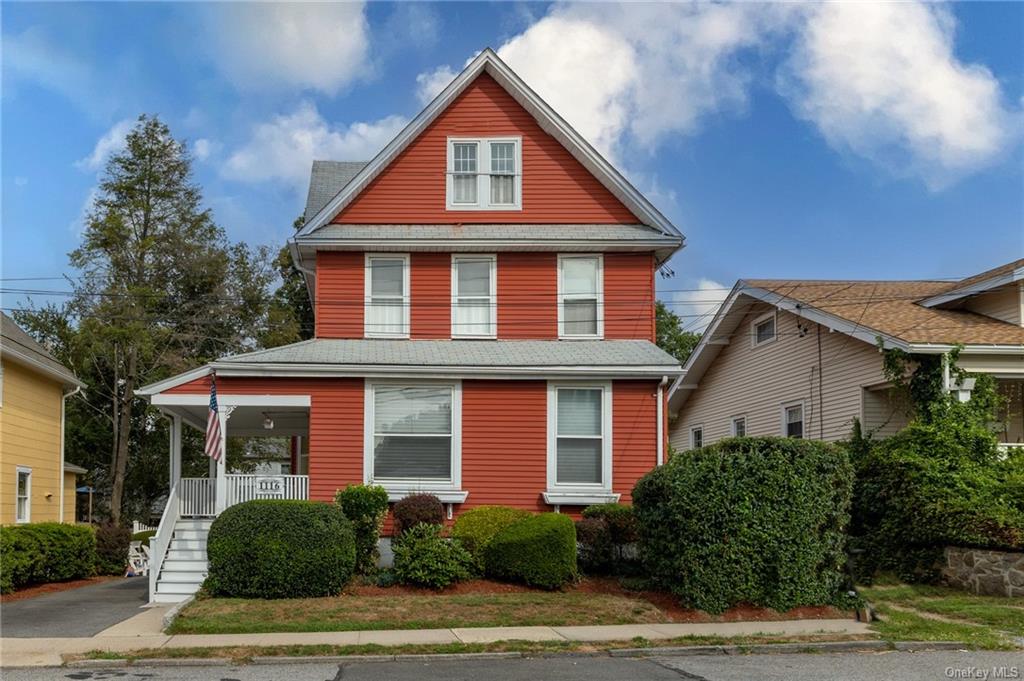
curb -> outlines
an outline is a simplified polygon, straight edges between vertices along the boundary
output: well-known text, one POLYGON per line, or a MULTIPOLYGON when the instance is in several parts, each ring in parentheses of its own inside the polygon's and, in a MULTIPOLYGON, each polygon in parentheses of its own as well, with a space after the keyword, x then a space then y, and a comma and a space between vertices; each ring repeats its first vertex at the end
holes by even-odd
POLYGON ((118 658, 116 659, 85 659, 68 662, 63 665, 69 668, 112 668, 127 667, 130 661, 126 658, 118 658))
POLYGON ((328 656, 281 657, 275 656, 258 656, 251 658, 250 663, 258 665, 316 663, 341 664, 364 663, 403 661, 465 660, 482 659, 518 659, 524 656, 519 652, 482 652, 480 653, 453 653, 419 654, 373 655, 328 656))
POLYGON ((894 642, 892 645, 894 650, 912 652, 916 651, 935 650, 969 650, 970 648, 967 643, 954 641, 937 641, 933 642, 927 641, 916 641, 912 642, 894 642))
POLYGON ((210 658, 155 658, 135 660, 131 667, 185 667, 208 666, 228 666, 234 663, 232 660, 225 658, 212 657, 210 658))
POLYGON ((166 631, 184 608, 195 601, 195 594, 193 594, 188 596, 185 600, 181 601, 176 604, 165 613, 162 619, 162 627, 161 632, 166 631))

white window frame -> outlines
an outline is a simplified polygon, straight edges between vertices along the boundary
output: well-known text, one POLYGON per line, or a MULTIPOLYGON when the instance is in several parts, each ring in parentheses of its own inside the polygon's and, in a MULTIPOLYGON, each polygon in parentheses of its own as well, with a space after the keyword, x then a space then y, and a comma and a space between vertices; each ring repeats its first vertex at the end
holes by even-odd
POLYGON ((738 437, 736 425, 738 421, 743 421, 743 431, 744 429, 743 437, 747 436, 747 418, 745 414, 739 414, 741 415, 736 415, 730 418, 730 432, 733 437, 738 437))
POLYGON ((559 339, 604 339, 604 261, 603 254, 559 254, 557 261, 557 315, 559 339), (580 299, 587 299, 583 294, 565 294, 563 290, 563 263, 573 259, 594 259, 598 261, 597 272, 596 313, 597 319, 596 334, 567 334, 565 330, 564 307, 565 300, 580 299))
POLYGON ((704 446, 704 429, 703 424, 696 424, 689 427, 689 437, 690 449, 696 449, 704 446), (694 435, 698 430, 701 434, 701 441, 700 445, 696 445, 696 439, 694 435))
POLYGON ((461 490, 462 480, 462 436, 462 380, 447 381, 384 379, 365 379, 364 384, 364 447, 363 478, 365 483, 379 485, 386 489, 392 502, 410 494, 425 492, 436 494, 443 503, 462 503, 469 494, 461 490), (375 479, 374 474, 374 458, 375 390, 378 386, 391 387, 448 387, 452 389, 451 438, 451 476, 450 480, 375 479))
POLYGON ((783 403, 781 406, 781 426, 780 431, 782 437, 792 437, 788 433, 787 410, 795 407, 799 407, 801 411, 801 423, 802 425, 800 438, 794 439, 807 439, 807 414, 805 401, 800 400, 783 403))
POLYGON ((16 466, 15 488, 15 522, 19 524, 30 523, 31 519, 32 487, 32 467, 20 466, 16 466), (23 517, 18 515, 19 506, 18 503, 22 497, 18 494, 18 482, 22 474, 27 474, 25 501, 25 514, 23 517))
POLYGON ((500 137, 447 137, 446 190, 446 209, 453 211, 465 210, 478 211, 482 210, 493 211, 522 211, 522 183, 523 167, 522 140, 521 136, 504 136, 500 137), (515 201, 510 204, 490 204, 491 143, 510 143, 514 145, 515 172, 514 177, 514 187, 515 201), (454 144, 477 144, 477 203, 454 203, 454 144))
MULTIPOLYGON (((613 494, 612 435, 613 395, 611 382, 547 382, 547 492, 544 496, 549 503, 571 503, 571 495, 581 495, 585 498, 603 498, 607 500, 619 496, 613 494), (600 389, 602 393, 602 483, 557 483, 557 393, 558 389, 600 389), (559 493, 569 496, 559 500, 559 493)), ((598 501, 585 501, 584 503, 601 503, 598 501)))
POLYGON ((492 339, 497 337, 497 257, 493 254, 453 254, 451 262, 451 337, 456 338, 483 338, 492 339), (483 299, 479 296, 458 296, 458 287, 457 264, 463 261, 486 261, 490 263, 489 292, 489 324, 492 332, 485 334, 459 331, 456 324, 456 311, 458 298, 468 298, 483 299))
POLYGON ((754 319, 750 324, 751 346, 756 348, 766 345, 775 341, 778 337, 778 319, 775 309, 754 319), (773 319, 773 333, 770 339, 758 342, 756 330, 758 326, 769 319, 773 319))
POLYGON ((408 253, 366 253, 364 262, 364 338, 408 338, 410 334, 410 309, 411 305, 410 272, 410 257, 408 253), (372 307, 372 283, 371 262, 375 259, 402 259, 403 265, 402 330, 395 333, 370 329, 370 311, 372 307))

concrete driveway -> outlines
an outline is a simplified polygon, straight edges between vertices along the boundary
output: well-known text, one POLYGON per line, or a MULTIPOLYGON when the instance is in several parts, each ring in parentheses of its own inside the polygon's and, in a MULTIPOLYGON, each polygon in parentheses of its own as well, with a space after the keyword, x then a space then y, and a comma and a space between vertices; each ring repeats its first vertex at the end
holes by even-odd
POLYGON ((148 603, 148 577, 134 577, 113 580, 79 588, 0 605, 0 636, 5 638, 74 637, 89 637, 142 612, 141 608, 148 603))

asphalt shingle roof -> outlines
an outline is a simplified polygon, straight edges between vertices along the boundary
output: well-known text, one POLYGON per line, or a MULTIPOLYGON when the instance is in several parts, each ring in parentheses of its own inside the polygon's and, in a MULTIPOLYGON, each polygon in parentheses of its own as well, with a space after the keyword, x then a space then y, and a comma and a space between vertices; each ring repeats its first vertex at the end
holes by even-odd
POLYGON ((362 169, 369 162, 363 161, 337 161, 313 160, 310 183, 304 215, 305 219, 309 220, 337 195, 362 169))
POLYGON ((15 321, 5 313, 0 313, 0 340, 2 340, 3 349, 15 351, 38 363, 43 365, 60 375, 70 384, 79 384, 78 380, 71 371, 52 356, 43 346, 17 325, 15 321))

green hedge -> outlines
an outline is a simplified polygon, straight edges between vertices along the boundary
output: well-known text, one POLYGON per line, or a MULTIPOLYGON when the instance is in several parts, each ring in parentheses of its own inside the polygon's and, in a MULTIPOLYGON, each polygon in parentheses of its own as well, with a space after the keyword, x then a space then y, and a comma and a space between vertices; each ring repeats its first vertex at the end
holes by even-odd
POLYGON ((648 473, 634 486, 633 503, 639 526, 639 551, 646 572, 658 585, 673 592, 684 605, 716 613, 743 602, 783 611, 802 605, 820 605, 837 601, 844 581, 845 534, 848 524, 853 471, 845 450, 829 444, 788 438, 730 438, 697 450, 673 455, 667 464, 648 473))
POLYGON ((335 499, 352 525, 355 539, 356 555, 356 571, 362 574, 369 574, 376 569, 379 555, 378 542, 388 510, 388 493, 383 487, 363 484, 355 485, 349 484, 345 489, 337 491, 335 499))
POLYGON ((612 571, 614 559, 614 548, 608 523, 605 518, 595 517, 585 517, 575 523, 578 548, 578 566, 584 573, 592 575, 608 573, 612 571))
POLYGON ((453 525, 452 536, 460 541, 465 549, 471 553, 479 566, 483 567, 486 548, 496 534, 510 525, 530 515, 528 511, 506 506, 481 506, 460 514, 453 525))
POLYGON ((392 510, 393 522, 393 536, 397 538, 405 531, 421 523, 443 526, 445 518, 444 509, 438 497, 432 494, 421 493, 407 496, 395 503, 392 510))
POLYGON ((493 537, 485 551, 485 567, 487 575, 499 579, 518 582, 547 589, 559 588, 577 577, 577 552, 575 526, 569 516, 553 513, 543 513, 526 517, 504 528, 493 537))
POLYGON ((608 527, 612 543, 620 545, 629 544, 637 541, 638 535, 638 528, 633 507, 615 503, 605 503, 587 506, 582 512, 583 518, 603 519, 608 527))
POLYGON ((338 594, 352 575, 355 563, 355 547, 352 526, 338 506, 319 502, 291 500, 258 500, 235 505, 225 510, 212 524, 208 539, 209 574, 204 586, 212 595, 249 598, 289 598, 331 596, 338 594))
POLYGON ((8 593, 17 588, 34 584, 64 581, 89 577, 93 574, 96 561, 96 539, 93 527, 50 522, 0 527, 0 592, 8 593))
POLYGON ((438 589, 443 588, 457 581, 467 579, 472 576, 473 558, 461 545, 458 540, 448 540, 441 536, 441 526, 433 524, 420 523, 406 530, 393 543, 395 577, 401 583, 438 589))
POLYGON ((128 563, 128 553, 132 535, 128 528, 110 523, 106 523, 96 528, 96 573, 100 575, 125 575, 128 563))

